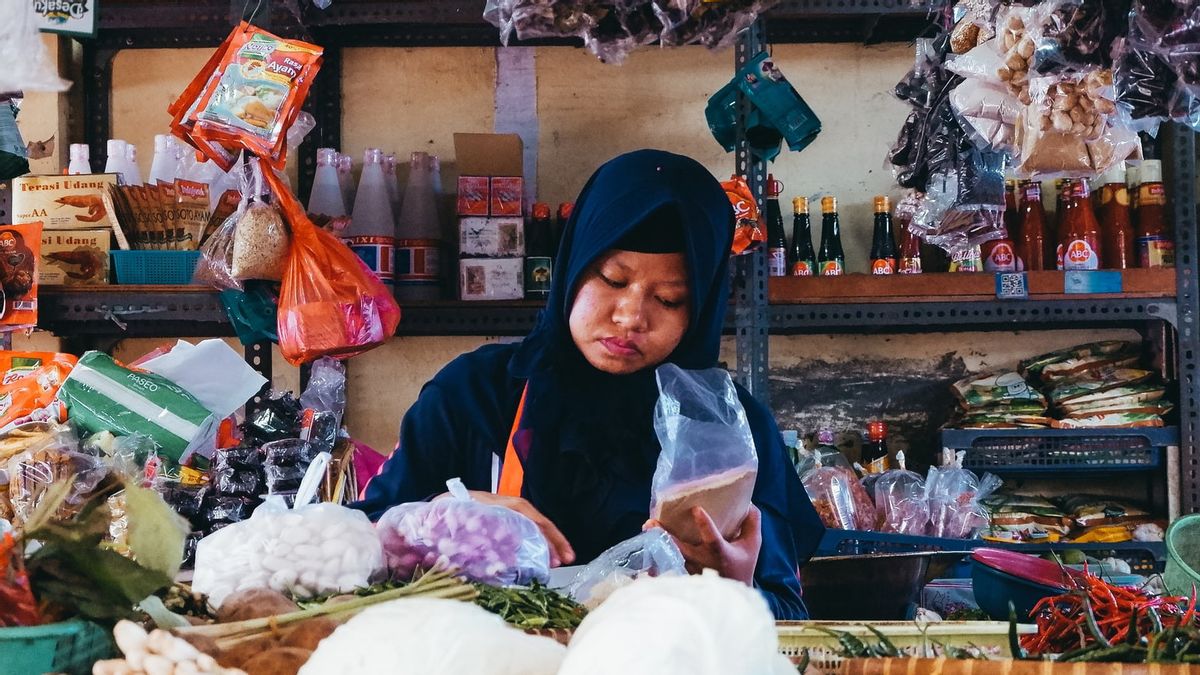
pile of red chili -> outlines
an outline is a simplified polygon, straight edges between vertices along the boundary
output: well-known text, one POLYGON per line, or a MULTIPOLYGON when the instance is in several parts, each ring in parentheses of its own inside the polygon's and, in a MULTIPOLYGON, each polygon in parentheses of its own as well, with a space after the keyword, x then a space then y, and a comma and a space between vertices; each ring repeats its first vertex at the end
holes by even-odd
POLYGON ((1077 589, 1061 596, 1043 598, 1030 613, 1036 620, 1038 634, 1021 637, 1021 646, 1033 656, 1065 653, 1095 645, 1106 647, 1118 644, 1134 644, 1170 629, 1193 626, 1197 620, 1197 600, 1195 592, 1191 598, 1163 596, 1154 597, 1141 590, 1117 587, 1089 574, 1071 575, 1077 589))

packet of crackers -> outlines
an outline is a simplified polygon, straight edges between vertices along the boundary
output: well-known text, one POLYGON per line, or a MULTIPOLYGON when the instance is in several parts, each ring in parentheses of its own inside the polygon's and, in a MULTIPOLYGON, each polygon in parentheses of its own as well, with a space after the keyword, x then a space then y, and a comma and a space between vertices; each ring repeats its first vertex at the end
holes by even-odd
POLYGON ((721 184, 733 207, 735 216, 734 233, 731 255, 740 255, 750 252, 755 245, 766 240, 766 229, 762 220, 757 202, 746 180, 738 175, 733 175, 730 179, 721 184))
POLYGON ((233 167, 239 149, 245 149, 281 169, 286 161, 287 131, 295 121, 322 60, 322 48, 309 43, 281 38, 243 21, 230 35, 180 97, 168 110, 174 117, 171 129, 227 171, 233 167))

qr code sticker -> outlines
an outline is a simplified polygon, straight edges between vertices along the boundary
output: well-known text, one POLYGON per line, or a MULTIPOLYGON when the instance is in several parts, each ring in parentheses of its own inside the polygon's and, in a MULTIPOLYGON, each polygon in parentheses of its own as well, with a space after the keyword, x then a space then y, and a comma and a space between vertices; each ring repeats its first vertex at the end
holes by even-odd
POLYGON ((1026 278, 1024 274, 1020 273, 997 274, 997 296, 1000 298, 1024 298, 1028 297, 1026 278))

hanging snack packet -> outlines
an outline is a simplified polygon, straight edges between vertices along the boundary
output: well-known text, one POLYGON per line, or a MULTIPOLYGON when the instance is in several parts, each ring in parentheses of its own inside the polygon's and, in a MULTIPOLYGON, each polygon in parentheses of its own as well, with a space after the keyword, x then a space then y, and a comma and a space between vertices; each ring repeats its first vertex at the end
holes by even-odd
POLYGON ((846 530, 871 531, 875 529, 877 518, 875 507, 853 470, 836 466, 821 466, 818 459, 817 468, 809 472, 802 481, 804 487, 815 509, 826 527, 846 530))
POLYGON ((0 301, 0 333, 36 326, 38 314, 38 266, 40 258, 42 222, 34 222, 0 227, 0 287, 3 291, 3 297, 0 301))
POLYGON ((879 532, 924 536, 928 530, 930 517, 925 485, 925 480, 917 473, 907 470, 903 451, 897 453, 896 458, 899 468, 885 472, 876 481, 874 487, 875 506, 879 516, 879 532))
POLYGON ((952 388, 961 405, 968 410, 996 405, 1002 403, 1029 402, 1036 403, 1045 409, 1045 400, 1042 394, 1033 388, 1017 372, 1005 371, 1006 372, 988 373, 970 376, 954 383, 952 388))
POLYGON ((286 133, 298 114, 320 64, 322 49, 311 44, 283 39, 249 25, 243 25, 235 34, 218 67, 219 80, 207 88, 191 118, 195 123, 194 133, 205 139, 242 147, 282 168, 286 149, 286 133))
POLYGON ((766 233, 761 221, 757 203, 749 186, 744 178, 736 174, 722 184, 734 210, 735 216, 735 229, 731 255, 738 255, 749 252, 755 244, 766 241, 766 233))

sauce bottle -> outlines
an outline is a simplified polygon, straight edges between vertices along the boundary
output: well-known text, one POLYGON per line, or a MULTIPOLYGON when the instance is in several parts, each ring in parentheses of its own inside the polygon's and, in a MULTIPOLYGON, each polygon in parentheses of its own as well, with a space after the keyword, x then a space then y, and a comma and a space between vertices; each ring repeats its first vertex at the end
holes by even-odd
POLYGON ((1056 260, 1056 269, 1060 270, 1064 269, 1063 257, 1065 244, 1066 229, 1065 225, 1071 205, 1071 192, 1072 180, 1063 178, 1056 181, 1056 244, 1055 256, 1056 260))
POLYGON ((1169 233, 1166 217, 1166 206, 1165 189, 1162 183, 1162 169, 1160 160, 1144 160, 1140 166, 1139 177, 1136 241, 1141 267, 1151 268, 1174 267, 1174 248, 1169 233))
POLYGON ((900 241, 900 248, 898 256, 897 273, 902 274, 919 274, 923 272, 921 252, 921 239, 906 228, 901 228, 899 235, 900 241))
POLYGON ((1020 216, 1018 204, 1017 183, 1016 179, 1009 179, 1005 181, 1005 201, 1004 224, 1009 238, 1013 241, 1020 241, 1020 216))
POLYGON ((1017 253, 1023 265, 1023 269, 1029 271, 1039 271, 1048 269, 1049 253, 1048 248, 1054 244, 1052 238, 1046 236, 1046 216, 1042 202, 1040 181, 1027 180, 1020 183, 1019 238, 1017 248, 1017 253))
POLYGON ((319 148, 317 155, 317 168, 310 194, 307 210, 311 216, 324 216, 330 218, 338 218, 348 215, 343 201, 344 196, 340 186, 337 164, 338 158, 336 150, 329 148, 319 148))
POLYGON ((820 247, 818 254, 818 268, 821 276, 839 276, 844 274, 845 260, 840 235, 840 225, 836 197, 828 195, 821 199, 822 209, 822 235, 820 247))
POLYGON ((981 251, 983 258, 983 271, 992 273, 1003 272, 1013 272, 1018 271, 1017 255, 1014 243, 1008 236, 1001 239, 991 240, 982 244, 981 251))
POLYGON ((524 263, 524 278, 525 298, 533 300, 545 300, 549 295, 553 272, 554 247, 550 208, 548 204, 538 202, 533 205, 531 218, 527 226, 525 239, 526 243, 526 255, 524 263))
POLYGON ((1102 232, 1103 266, 1107 269, 1128 269, 1137 266, 1137 258, 1125 170, 1123 162, 1119 162, 1102 175, 1100 181, 1102 186, 1098 195, 1098 214, 1102 232))
POLYGON ((1079 179, 1072 184, 1071 194, 1067 205, 1065 217, 1062 221, 1063 237, 1063 270, 1097 270, 1101 267, 1102 249, 1100 238, 1100 229, 1091 204, 1089 187, 1087 179, 1079 179))
POLYGON ((788 245, 778 198, 782 191, 783 184, 768 173, 767 184, 766 217, 767 227, 767 241, 768 275, 774 277, 788 276, 787 258, 788 254, 788 245))
MULTIPOLYGON (((436 164, 434 157, 424 152, 413 152, 411 156, 409 176, 401 202, 401 210, 394 224, 396 253, 395 276, 397 298, 403 301, 418 301, 437 300, 440 296, 442 231, 434 183, 436 164)), ((356 199, 354 214, 358 212, 357 201, 361 199, 361 187, 356 199)))
POLYGON ((890 275, 895 273, 897 262, 897 254, 890 210, 890 199, 886 196, 875 196, 874 201, 874 228, 871 255, 871 275, 890 275))
POLYGON ((793 206, 793 233, 789 256, 790 276, 813 276, 816 269, 816 256, 813 248, 808 199, 804 197, 796 197, 792 200, 793 206))
POLYGON ((368 148, 364 153, 364 161, 350 222, 344 234, 348 245, 379 278, 386 285, 393 288, 395 281, 395 257, 396 231, 385 184, 382 152, 376 148, 368 148))
POLYGON ((862 448, 861 465, 866 474, 882 474, 891 468, 886 439, 887 435, 887 423, 880 421, 869 421, 867 432, 867 439, 862 448))

